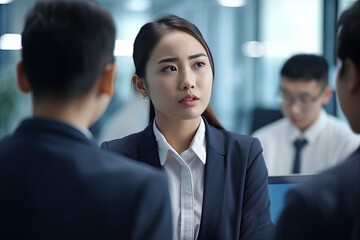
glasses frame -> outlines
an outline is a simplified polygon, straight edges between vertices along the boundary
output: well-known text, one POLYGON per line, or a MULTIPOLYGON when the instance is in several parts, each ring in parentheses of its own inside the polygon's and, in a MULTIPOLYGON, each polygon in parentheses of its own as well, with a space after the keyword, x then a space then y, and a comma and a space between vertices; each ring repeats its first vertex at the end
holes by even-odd
POLYGON ((283 93, 281 93, 285 90, 280 86, 279 91, 279 101, 283 106, 290 107, 296 104, 303 109, 307 109, 308 108, 313 104, 321 97, 325 90, 327 86, 327 84, 324 84, 321 89, 319 93, 310 99, 306 101, 300 98, 291 98, 293 99, 285 98, 283 97, 283 93))

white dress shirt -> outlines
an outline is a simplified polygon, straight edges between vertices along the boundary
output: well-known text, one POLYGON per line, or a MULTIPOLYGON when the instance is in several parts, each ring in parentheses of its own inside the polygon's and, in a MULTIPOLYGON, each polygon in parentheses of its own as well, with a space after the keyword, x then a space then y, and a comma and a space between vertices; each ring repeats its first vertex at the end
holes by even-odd
POLYGON ((205 123, 201 118, 201 122, 189 148, 181 153, 180 155, 174 150, 161 133, 154 122, 154 126, 153 127, 158 147, 160 162, 167 174, 172 209, 173 223, 173 239, 178 239, 185 240, 196 239, 199 233, 203 199, 204 177, 204 169, 206 161, 205 123))
POLYGON ((72 126, 81 132, 90 140, 94 139, 93 138, 93 136, 89 129, 80 125, 73 125, 75 124, 71 125, 72 126))
POLYGON ((263 149, 264 159, 268 169, 269 175, 284 175, 291 174, 294 162, 294 157, 295 151, 292 143, 298 138, 303 138, 307 140, 307 144, 303 148, 301 154, 300 173, 311 174, 319 172, 335 165, 340 162, 357 149, 360 144, 360 136, 353 133, 349 127, 342 121, 334 117, 329 115, 323 110, 322 110, 318 118, 306 131, 302 133, 293 125, 289 119, 285 118, 281 119, 262 128, 254 132, 253 136, 259 138, 263 149))

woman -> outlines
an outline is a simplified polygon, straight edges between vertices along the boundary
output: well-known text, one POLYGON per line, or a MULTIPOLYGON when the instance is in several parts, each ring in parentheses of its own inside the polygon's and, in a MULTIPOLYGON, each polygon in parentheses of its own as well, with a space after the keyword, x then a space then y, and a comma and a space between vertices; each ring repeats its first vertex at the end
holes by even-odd
POLYGON ((132 82, 140 94, 150 99, 149 126, 143 131, 124 138, 103 143, 102 148, 120 153, 142 162, 164 169, 167 174, 172 207, 174 239, 266 239, 271 237, 273 225, 270 219, 270 204, 267 186, 267 172, 262 155, 262 149, 257 139, 225 131, 209 106, 214 74, 214 64, 210 50, 197 27, 186 20, 173 15, 169 15, 144 25, 135 39, 133 57, 136 69, 132 82))

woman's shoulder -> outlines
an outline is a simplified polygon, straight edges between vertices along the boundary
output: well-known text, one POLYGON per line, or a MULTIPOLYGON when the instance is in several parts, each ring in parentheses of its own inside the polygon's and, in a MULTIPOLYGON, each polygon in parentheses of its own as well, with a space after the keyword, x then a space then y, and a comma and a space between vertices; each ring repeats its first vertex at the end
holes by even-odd
POLYGON ((212 126, 209 126, 208 131, 209 141, 214 144, 219 143, 226 143, 224 144, 228 146, 231 145, 238 145, 242 147, 243 148, 250 148, 255 146, 260 147, 260 143, 258 139, 251 136, 246 135, 234 132, 216 128, 212 126))
POLYGON ((266 167, 262 155, 262 148, 260 143, 258 139, 253 137, 229 131, 219 129, 209 128, 207 142, 208 140, 208 152, 214 154, 222 155, 226 159, 227 167, 232 167, 238 171, 242 172, 242 169, 249 169, 249 172, 253 172, 262 174, 266 174, 266 167))
POLYGON ((135 133, 134 133, 124 137, 107 141, 105 141, 101 144, 101 148, 104 149, 117 152, 121 151, 121 152, 126 149, 129 150, 132 148, 134 148, 140 140, 142 135, 143 131, 135 133))
POLYGON ((232 139, 235 141, 251 141, 251 142, 255 140, 255 138, 251 136, 226 130, 217 128, 213 126, 209 125, 208 126, 208 131, 213 135, 217 135, 217 137, 227 138, 228 139, 232 139))

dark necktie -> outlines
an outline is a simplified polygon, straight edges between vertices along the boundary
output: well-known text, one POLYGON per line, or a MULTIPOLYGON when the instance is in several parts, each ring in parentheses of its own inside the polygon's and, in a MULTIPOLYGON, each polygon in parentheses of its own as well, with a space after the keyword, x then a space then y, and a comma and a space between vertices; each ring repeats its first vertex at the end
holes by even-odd
POLYGON ((300 173, 301 156, 301 152, 302 148, 306 145, 307 141, 304 139, 297 139, 294 143, 295 151, 295 155, 293 169, 293 173, 300 173))

